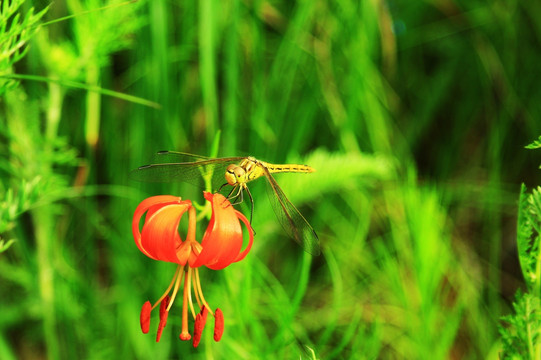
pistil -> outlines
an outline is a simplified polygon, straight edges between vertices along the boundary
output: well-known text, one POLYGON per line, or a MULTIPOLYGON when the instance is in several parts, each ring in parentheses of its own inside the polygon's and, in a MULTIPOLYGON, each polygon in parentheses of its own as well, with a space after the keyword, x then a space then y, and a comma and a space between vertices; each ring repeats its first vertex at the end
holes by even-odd
POLYGON ((188 306, 189 302, 188 298, 189 292, 189 286, 191 275, 191 270, 192 270, 189 266, 186 272, 187 272, 187 277, 184 282, 183 299, 182 322, 182 331, 179 337, 182 340, 190 340, 191 336, 188 330, 188 306))

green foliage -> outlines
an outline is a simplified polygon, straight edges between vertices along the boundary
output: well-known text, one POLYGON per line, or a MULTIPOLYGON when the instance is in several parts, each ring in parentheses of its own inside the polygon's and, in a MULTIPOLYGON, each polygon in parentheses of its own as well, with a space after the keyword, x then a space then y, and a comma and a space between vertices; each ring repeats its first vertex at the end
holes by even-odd
POLYGON ((294 156, 286 161, 293 164, 302 162, 308 164, 316 170, 313 174, 304 176, 276 175, 282 188, 286 189, 290 199, 296 203, 313 201, 324 195, 356 186, 371 187, 375 186, 379 183, 390 180, 393 175, 393 164, 392 160, 382 155, 377 155, 358 153, 341 154, 337 153, 330 153, 322 149, 318 149, 302 159, 294 156), (300 188, 305 190, 301 192, 293 190, 300 188))
POLYGON ((518 291, 513 306, 513 314, 502 317, 502 320, 506 323, 505 327, 500 327, 500 331, 502 339, 503 350, 501 354, 501 359, 538 359, 541 355, 541 309, 540 298, 538 294, 524 293, 518 291))
MULTIPOLYGON (((525 148, 530 149, 536 149, 541 148, 541 135, 538 139, 531 143, 526 146, 525 147, 525 148)), ((540 167, 541 169, 541 166, 540 167)))
POLYGON ((519 202, 517 228, 517 243, 518 253, 522 274, 525 280, 527 293, 517 292, 513 306, 513 313, 502 318, 506 325, 499 327, 503 345, 502 358, 507 359, 538 359, 541 355, 541 250, 540 246, 541 240, 541 186, 533 190, 531 194, 527 193, 526 187, 522 184, 519 202))
POLYGON ((541 251, 540 247, 541 235, 541 186, 533 190, 531 195, 526 193, 526 187, 522 185, 519 203, 519 208, 517 226, 517 245, 522 273, 528 286, 529 290, 539 290, 541 282, 540 276, 541 274, 541 251))
POLYGON ((0 238, 0 253, 4 252, 6 250, 13 244, 15 240, 13 239, 9 239, 11 240, 6 241, 0 238))
POLYGON ((526 146, 525 147, 525 148, 530 149, 534 149, 541 148, 541 135, 539 138, 526 146))
POLYGON ((20 9, 25 0, 14 0, 12 1, 3 1, 0 5, 0 96, 4 93, 8 87, 13 87, 15 82, 1 78, 6 75, 11 74, 13 65, 21 59, 26 53, 28 49, 27 44, 38 29, 38 22, 47 11, 47 7, 34 15, 34 8, 30 8, 22 18, 20 9))
POLYGON ((0 196, 3 200, 0 204, 0 234, 4 233, 12 229, 15 224, 15 220, 23 213, 28 210, 38 201, 40 193, 44 192, 41 185, 40 187, 41 177, 37 177, 28 182, 23 179, 20 185, 16 187, 9 188, 6 190, 0 188, 0 196))

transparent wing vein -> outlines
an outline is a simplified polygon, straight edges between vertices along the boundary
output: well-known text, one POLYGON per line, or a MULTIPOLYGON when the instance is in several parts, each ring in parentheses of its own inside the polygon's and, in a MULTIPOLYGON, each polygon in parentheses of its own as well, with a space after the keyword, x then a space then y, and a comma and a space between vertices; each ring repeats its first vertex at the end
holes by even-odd
POLYGON ((265 175, 267 179, 268 188, 268 195, 274 211, 280 223, 288 235, 292 238, 307 252, 313 255, 320 255, 319 238, 311 226, 301 213, 297 209, 288 199, 267 169, 265 169, 265 175))

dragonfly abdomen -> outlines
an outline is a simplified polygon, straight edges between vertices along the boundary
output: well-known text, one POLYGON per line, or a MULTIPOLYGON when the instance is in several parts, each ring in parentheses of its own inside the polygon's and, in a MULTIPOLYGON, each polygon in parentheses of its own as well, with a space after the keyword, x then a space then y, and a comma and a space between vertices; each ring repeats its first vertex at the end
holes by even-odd
POLYGON ((271 174, 272 173, 288 172, 303 173, 311 173, 315 171, 316 170, 311 167, 306 165, 288 164, 272 164, 266 163, 265 165, 271 174))

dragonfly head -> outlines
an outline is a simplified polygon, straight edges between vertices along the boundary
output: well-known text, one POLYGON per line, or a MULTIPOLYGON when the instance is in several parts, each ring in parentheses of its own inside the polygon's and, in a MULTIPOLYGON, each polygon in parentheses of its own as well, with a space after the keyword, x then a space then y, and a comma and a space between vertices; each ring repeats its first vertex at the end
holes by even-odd
POLYGON ((225 178, 229 185, 234 186, 241 184, 246 182, 246 171, 240 166, 233 164, 232 164, 227 167, 225 175, 225 178))

